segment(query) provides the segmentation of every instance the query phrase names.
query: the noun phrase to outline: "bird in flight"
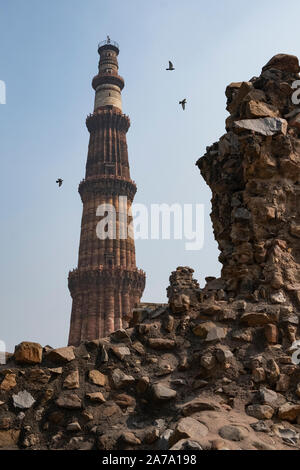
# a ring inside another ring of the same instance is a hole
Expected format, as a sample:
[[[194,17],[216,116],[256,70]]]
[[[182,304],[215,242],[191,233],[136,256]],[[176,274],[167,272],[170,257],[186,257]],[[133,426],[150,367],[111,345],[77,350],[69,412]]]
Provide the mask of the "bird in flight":
[[[175,70],[175,69],[172,62],[170,60],[169,62],[169,66],[166,70],[172,71]]]
[[[59,186],[60,188],[62,186],[63,180],[60,178],[59,177],[56,181],[56,182]]]
[[[185,106],[187,101],[186,99],[181,100],[183,101],[179,101],[179,103],[182,107],[184,111],[185,110]]]

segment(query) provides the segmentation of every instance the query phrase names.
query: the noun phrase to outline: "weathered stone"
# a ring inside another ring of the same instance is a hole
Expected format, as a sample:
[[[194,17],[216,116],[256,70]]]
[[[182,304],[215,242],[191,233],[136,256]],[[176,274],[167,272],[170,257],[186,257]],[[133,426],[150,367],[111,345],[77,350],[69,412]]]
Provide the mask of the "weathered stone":
[[[284,292],[279,291],[279,292],[271,294],[270,297],[270,299],[273,303],[277,304],[281,304],[285,303],[287,299],[283,293]],[[281,285],[281,280],[280,283]]]
[[[152,429],[147,431],[144,437],[143,442],[145,442],[147,444],[152,444],[158,440],[160,435],[159,429],[153,428]]]
[[[90,422],[88,421],[93,421],[94,417],[92,412],[89,410],[85,409],[81,414],[81,415],[85,421]]]
[[[165,450],[169,449],[169,442],[170,438],[174,432],[173,430],[169,429],[167,429],[161,434],[157,447],[160,450]]]
[[[247,119],[236,121],[235,120],[234,125],[235,129],[249,130],[261,135],[268,136],[272,136],[279,133],[286,135],[287,129],[287,122],[285,119],[274,117],[264,117],[266,118],[252,119]]]
[[[242,330],[240,329],[233,332],[232,333],[232,338],[235,339],[247,342],[252,342],[253,338],[252,331],[249,329],[244,329]]]
[[[73,432],[77,432],[81,431],[81,427],[78,421],[76,421],[69,423],[67,426],[67,430]]]
[[[274,359],[271,359],[267,361],[267,365],[266,370],[267,377],[270,383],[275,383],[279,379],[280,373],[280,369],[278,365]]]
[[[54,394],[54,390],[50,388],[45,390],[41,399],[41,405],[43,405],[52,399],[52,398]]]
[[[286,444],[295,446],[298,442],[300,435],[294,430],[290,428],[285,428],[278,425],[274,427],[274,431],[276,435],[280,437],[283,441]]]
[[[107,383],[107,376],[106,376],[99,371],[97,370],[93,370],[89,371],[89,378],[90,382],[96,385],[101,386],[105,386]]]
[[[61,367],[57,367],[59,368],[50,368],[49,371],[50,372],[53,374],[57,375],[61,375],[63,371],[63,368]]]
[[[175,321],[173,316],[171,315],[166,315],[163,320],[163,327],[167,332],[171,333],[173,331],[174,327],[174,325]]]
[[[89,399],[93,402],[105,403],[104,402],[106,401],[102,393],[100,392],[96,392],[92,393],[87,393],[86,396]]]
[[[122,412],[120,408],[117,404],[105,403],[101,409],[101,415],[104,417],[110,417],[116,415],[122,415]]]
[[[289,388],[290,382],[290,378],[288,375],[284,374],[280,374],[278,381],[276,385],[276,391],[281,392],[287,392]]]
[[[119,329],[110,334],[110,337],[112,341],[126,343],[131,343],[131,341],[130,337],[125,329]]]
[[[121,360],[124,360],[128,355],[129,357],[131,353],[129,348],[125,346],[114,346],[110,348],[116,356]]]
[[[219,433],[222,438],[233,441],[241,441],[247,437],[249,433],[244,427],[236,425],[226,425],[221,428],[220,427]]]
[[[291,72],[293,73],[297,73],[300,71],[298,58],[296,56],[287,54],[277,54],[264,66],[262,70],[264,71],[270,69],[277,69],[283,71]]]
[[[185,439],[190,439],[196,441],[204,437],[208,434],[208,429],[205,425],[194,419],[189,417],[181,419],[177,424],[175,428],[174,432],[170,438],[169,443],[171,447],[175,444],[180,440]]]
[[[129,407],[134,407],[136,402],[134,398],[134,397],[131,396],[126,394],[119,394],[118,396],[117,394],[114,398],[115,403],[120,406],[126,407],[131,406]]]
[[[300,129],[300,114],[296,114],[298,115],[292,117],[289,121],[289,126],[295,127],[299,129]],[[298,236],[297,232],[298,234],[299,226],[297,230],[297,227],[295,231],[295,236],[299,237]],[[292,226],[291,229],[291,234],[294,235],[292,232]]]
[[[36,421],[41,421],[42,418],[44,413],[44,408],[40,408],[36,410],[35,413],[35,417]]]
[[[248,93],[252,90],[253,86],[254,85],[250,82],[234,82],[227,86],[226,91],[225,93],[228,99],[227,104],[227,109],[230,113],[235,114],[237,111],[242,101]]]
[[[262,432],[269,433],[271,430],[270,425],[266,424],[268,423],[264,421],[258,421],[254,423],[251,423],[250,425],[255,432]]]
[[[155,383],[152,387],[153,398],[156,400],[163,401],[167,401],[175,398],[177,394],[177,392],[166,386],[160,383],[156,384]]]
[[[131,432],[125,432],[121,434],[119,440],[127,444],[134,445],[140,445],[141,443],[140,439],[139,439]]]
[[[181,294],[176,296],[174,294],[170,302],[170,308],[173,313],[180,313],[187,312],[190,308],[190,297],[184,294]]]
[[[201,305],[200,310],[200,315],[213,316],[220,315],[222,312],[222,308],[221,306],[214,303],[212,304],[207,304]],[[212,282],[216,282],[218,280],[216,280]],[[211,286],[211,283],[210,284]]]
[[[175,379],[171,380],[171,383],[176,386],[185,386],[187,385],[187,381],[183,379]]]
[[[191,450],[196,451],[203,450],[200,444],[197,442],[193,440],[189,439],[182,439],[179,441],[170,448],[171,451],[178,450],[184,450],[182,451]]]
[[[259,420],[270,419],[271,419],[274,413],[274,409],[271,406],[267,405],[261,405],[255,404],[257,405],[249,405],[247,408],[247,414]]]
[[[47,357],[51,362],[58,363],[64,363],[69,362],[75,359],[74,348],[73,346],[68,346],[70,347],[65,347],[51,350],[48,354]]]
[[[216,349],[216,357],[218,361],[222,364],[230,363],[231,362],[233,358],[233,354],[230,350],[228,346],[222,345],[218,345]]]
[[[269,323],[270,322],[270,318],[266,313],[260,312],[250,312],[243,314],[241,318],[241,322],[245,323],[249,326],[261,326]]]
[[[286,403],[279,408],[278,413],[278,417],[283,420],[285,420],[291,422],[295,422],[300,414],[300,404]]]
[[[185,416],[189,416],[195,413],[202,411],[210,410],[213,411],[218,411],[220,410],[220,406],[215,400],[203,398],[197,398],[183,405],[182,410],[182,414]]]
[[[267,342],[271,344],[277,344],[278,340],[278,329],[276,325],[272,324],[269,324],[265,325],[264,331]]]
[[[22,443],[22,447],[26,447],[25,448],[37,446],[40,442],[40,439],[38,435],[32,434],[28,434],[24,439]]]
[[[212,450],[219,450],[217,451],[224,450],[230,450],[227,445],[225,441],[222,439],[216,439],[211,442],[212,447]]]
[[[216,365],[216,360],[214,356],[210,353],[206,353],[205,355],[201,356],[200,362],[201,366],[205,368],[206,370],[210,370],[214,368]]]
[[[112,379],[113,384],[116,389],[119,389],[127,386],[133,383],[134,383],[135,379],[131,375],[127,375],[122,371],[119,369],[115,369],[112,373],[111,377]]]
[[[2,417],[4,418],[0,418],[0,430],[5,430],[10,429],[12,422],[12,421],[10,417]]]
[[[39,369],[29,369],[26,375],[28,380],[35,383],[40,384],[47,384],[49,381],[51,376],[47,370]]]
[[[16,448],[19,439],[20,431],[18,430],[1,430],[0,433],[0,449],[2,448],[9,449]]]
[[[300,223],[299,225],[294,222],[291,222],[290,229],[290,231],[291,235],[297,238],[300,238]],[[299,117],[299,126],[300,124],[300,115],[298,115]]]
[[[173,340],[161,338],[151,338],[148,340],[148,344],[152,349],[163,350],[168,350],[173,349],[176,345],[175,341]]]
[[[141,394],[145,393],[150,383],[150,381],[149,377],[145,376],[146,377],[142,377],[138,380],[137,387],[137,393]]]
[[[285,402],[285,399],[279,394],[274,391],[269,389],[265,387],[262,387],[259,392],[259,401],[263,404],[265,404],[271,406],[275,408],[281,405]]]
[[[246,108],[246,117],[249,118],[273,117],[277,117],[279,115],[279,111],[274,107],[266,103],[254,101],[255,100],[251,100],[247,103]]]
[[[134,308],[132,311],[132,318],[130,322],[130,325],[133,326],[143,322],[147,317],[148,315],[148,310],[144,308],[141,308],[137,307],[139,308]]]
[[[132,344],[132,348],[139,354],[142,356],[145,355],[145,350],[143,346],[140,342],[137,341]]]
[[[69,389],[77,389],[80,387],[79,380],[79,374],[78,370],[75,370],[69,374],[64,381],[63,386],[64,388]]]
[[[6,374],[0,386],[0,390],[7,391],[11,390],[12,389],[17,385],[16,378],[16,374],[11,373],[7,373],[9,374]]]
[[[220,340],[226,337],[227,332],[225,328],[220,327],[216,326],[213,322],[205,322],[207,323],[202,323],[198,325],[193,329],[193,333],[208,342],[213,341]]]
[[[56,402],[57,406],[68,409],[80,409],[82,406],[82,402],[78,395],[76,393],[66,392],[62,392]]]
[[[30,393],[25,390],[21,391],[17,394],[12,395],[14,407],[16,408],[25,409],[29,409],[35,402],[35,400]]]
[[[43,350],[41,345],[37,343],[27,342],[23,342],[21,343],[15,347],[14,357],[16,362],[18,363],[25,364],[37,364],[42,362],[42,354]]]

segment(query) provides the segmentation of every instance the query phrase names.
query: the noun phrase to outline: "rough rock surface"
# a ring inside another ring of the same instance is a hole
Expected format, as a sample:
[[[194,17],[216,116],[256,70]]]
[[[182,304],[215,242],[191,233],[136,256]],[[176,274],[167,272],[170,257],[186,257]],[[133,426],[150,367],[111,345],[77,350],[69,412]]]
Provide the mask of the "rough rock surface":
[[[294,350],[291,346],[299,338],[300,294],[300,111],[291,101],[293,82],[298,79],[299,66],[297,57],[281,54],[271,59],[258,78],[254,77],[249,82],[233,83],[226,90],[230,115],[226,122],[227,132],[197,163],[204,178],[212,190],[212,222],[221,253],[219,258],[223,266],[220,280],[207,276],[205,288],[201,289],[190,267],[179,267],[171,275],[168,290],[169,305],[143,304],[133,312],[129,328],[112,333],[109,337],[82,343],[77,347],[56,350],[46,347],[36,355],[36,345],[16,346],[15,355],[7,355],[7,364],[0,366],[0,448],[41,449],[152,449],[235,450],[300,449],[300,368],[292,358]]]
[[[260,77],[254,77],[248,82],[234,83],[228,86],[226,91],[227,107],[231,114],[226,123],[227,132],[218,142],[207,148],[207,152],[197,163],[203,177],[212,190],[212,219],[215,237],[221,252],[219,260],[223,264],[222,275],[224,300],[240,297],[253,303],[258,302],[263,313],[263,301],[272,306],[285,305],[280,317],[290,317],[288,308],[300,308],[300,268],[299,245],[300,223],[300,138],[299,128],[294,123],[295,115],[300,114],[292,100],[293,84],[298,78],[299,67],[297,58],[285,55],[278,55],[264,68]],[[254,112],[265,107],[271,108],[277,117],[261,117],[261,112]],[[271,323],[277,323],[280,319],[266,309],[266,320],[272,317]],[[249,116],[249,106],[254,103],[252,110]]]

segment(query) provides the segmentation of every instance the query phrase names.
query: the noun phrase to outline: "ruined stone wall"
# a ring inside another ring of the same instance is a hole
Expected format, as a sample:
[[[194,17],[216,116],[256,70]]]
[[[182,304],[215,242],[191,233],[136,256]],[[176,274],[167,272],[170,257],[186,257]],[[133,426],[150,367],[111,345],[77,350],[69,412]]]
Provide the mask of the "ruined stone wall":
[[[295,56],[277,55],[263,69],[261,75],[246,82],[232,83],[226,88],[227,106],[230,115],[226,122],[227,133],[221,137],[218,142],[207,148],[207,152],[197,163],[204,178],[212,191],[212,219],[215,237],[218,242],[221,253],[219,260],[223,264],[222,278],[226,283],[226,290],[230,296],[240,295],[251,300],[267,299],[276,303],[283,303],[287,300],[300,306],[300,266],[300,140],[299,109],[292,103],[293,84],[299,77],[299,67],[298,60]]]

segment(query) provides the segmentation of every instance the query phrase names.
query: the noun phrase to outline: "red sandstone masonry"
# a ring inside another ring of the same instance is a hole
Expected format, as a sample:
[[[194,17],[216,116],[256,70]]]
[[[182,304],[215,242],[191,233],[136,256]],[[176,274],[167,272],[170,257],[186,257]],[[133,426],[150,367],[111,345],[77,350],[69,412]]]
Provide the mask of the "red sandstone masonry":
[[[79,191],[83,204],[78,264],[78,268],[69,273],[68,283],[73,302],[69,338],[69,345],[77,345],[84,340],[91,340],[106,336],[116,329],[127,326],[133,308],[138,305],[145,286],[145,273],[136,268],[134,239],[122,240],[119,236],[119,231],[122,225],[119,209],[119,196],[126,196],[128,201],[127,210],[131,206],[136,190],[136,184],[130,179],[126,134],[130,126],[130,120],[120,109],[112,105],[98,106],[93,113],[89,115],[86,122],[90,135],[85,179],[79,184]],[[115,46],[111,46],[113,57],[107,56],[108,45],[100,49],[99,74],[92,80],[95,91],[100,84],[119,85],[121,90],[124,85],[123,79],[117,74],[118,64]],[[117,237],[113,240],[109,239],[101,240],[97,237],[96,227],[101,218],[96,216],[97,206],[106,203],[114,205],[116,212]],[[111,76],[103,71],[104,65],[113,69]],[[133,220],[127,214],[127,225]]]

